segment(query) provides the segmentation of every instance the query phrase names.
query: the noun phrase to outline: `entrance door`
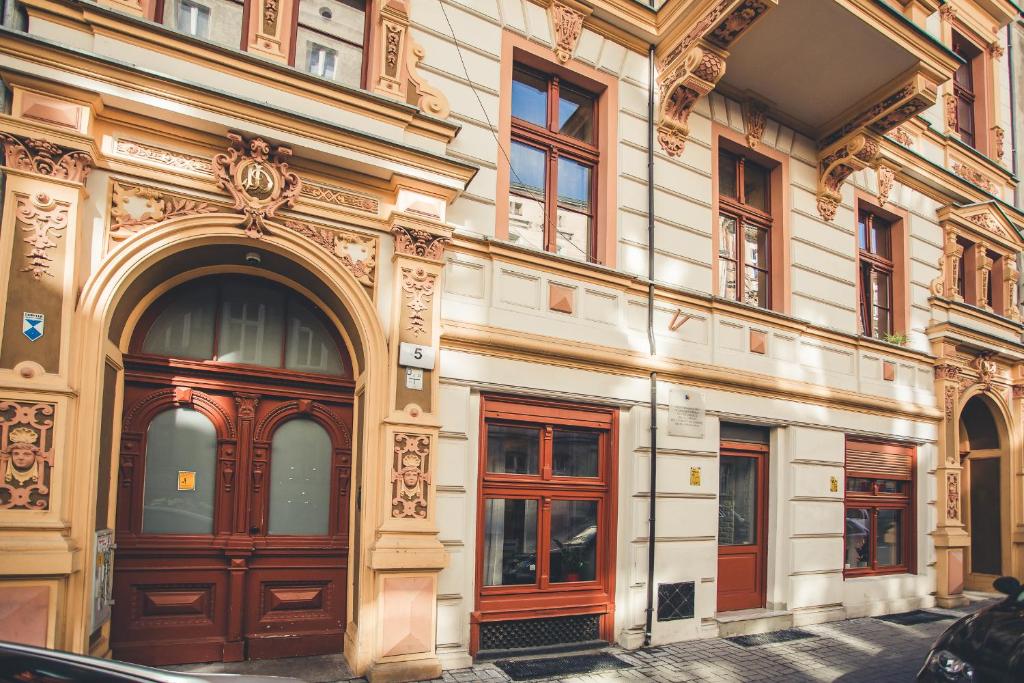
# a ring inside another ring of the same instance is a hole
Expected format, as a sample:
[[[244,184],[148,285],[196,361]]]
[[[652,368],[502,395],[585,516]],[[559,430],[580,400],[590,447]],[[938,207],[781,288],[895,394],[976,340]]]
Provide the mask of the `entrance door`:
[[[992,582],[1002,574],[1001,478],[999,451],[989,454],[985,451],[972,452],[965,462],[969,469],[967,486],[968,492],[968,529],[971,538],[968,588],[992,591]]]
[[[322,654],[342,651],[346,606],[352,407],[352,383],[337,341],[316,309],[287,290],[261,281],[205,280],[172,291],[158,303],[125,358],[126,378],[118,496],[112,649],[116,658],[154,665]]]
[[[722,442],[720,458],[718,593],[717,610],[721,612],[764,607],[766,588],[766,555],[767,483],[766,470],[767,446],[756,444]]]

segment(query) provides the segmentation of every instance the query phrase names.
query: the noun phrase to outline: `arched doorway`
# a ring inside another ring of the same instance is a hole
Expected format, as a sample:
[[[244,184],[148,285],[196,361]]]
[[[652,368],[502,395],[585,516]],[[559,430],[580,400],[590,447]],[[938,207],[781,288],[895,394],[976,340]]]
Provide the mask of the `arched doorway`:
[[[257,277],[219,275],[189,281],[163,294],[141,315],[124,357],[124,400],[116,512],[117,554],[111,641],[115,657],[148,665],[307,655],[342,651],[346,614],[354,382],[350,358],[335,328],[313,302],[284,285]]]
[[[963,521],[971,540],[966,560],[965,587],[970,590],[992,591],[992,581],[1007,572],[1009,557],[1004,539],[1007,535],[1008,523],[1003,510],[1008,502],[1005,489],[1006,475],[1003,454],[1005,430],[1000,429],[994,409],[983,396],[977,395],[967,400],[961,413],[959,427],[961,463],[963,468],[962,481],[962,511]]]

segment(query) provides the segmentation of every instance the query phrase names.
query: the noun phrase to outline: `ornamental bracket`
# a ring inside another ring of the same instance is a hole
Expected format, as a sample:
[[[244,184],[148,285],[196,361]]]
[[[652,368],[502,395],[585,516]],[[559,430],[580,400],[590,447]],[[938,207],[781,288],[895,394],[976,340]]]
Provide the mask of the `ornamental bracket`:
[[[880,148],[880,138],[866,133],[857,133],[827,148],[819,157],[818,171],[819,175],[817,191],[817,209],[823,220],[828,221],[834,220],[841,198],[841,186],[848,176],[873,164],[878,156]]]
[[[662,67],[659,83],[661,98],[657,115],[657,138],[662,149],[671,157],[681,156],[689,135],[688,117],[698,99],[711,91],[725,72],[726,52],[717,50],[706,43],[701,42]]]

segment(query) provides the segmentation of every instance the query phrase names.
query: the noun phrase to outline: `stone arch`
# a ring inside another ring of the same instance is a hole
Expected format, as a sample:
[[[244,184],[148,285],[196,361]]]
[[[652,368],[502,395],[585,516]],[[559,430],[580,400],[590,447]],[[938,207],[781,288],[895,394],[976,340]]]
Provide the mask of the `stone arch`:
[[[362,453],[366,461],[354,471],[353,484],[372,491],[375,484],[366,482],[384,468],[382,424],[386,413],[389,374],[387,339],[371,298],[341,260],[324,247],[291,230],[270,221],[262,238],[242,231],[237,213],[177,217],[152,226],[117,245],[98,265],[83,286],[75,310],[76,343],[72,352],[71,386],[80,392],[69,443],[69,481],[81,482],[71,501],[70,519],[99,519],[102,526],[113,525],[114,501],[104,510],[97,510],[95,487],[105,476],[112,487],[116,479],[116,457],[108,472],[101,472],[101,444],[118,444],[120,425],[120,393],[123,382],[122,354],[143,311],[161,294],[184,281],[217,272],[252,273],[287,284],[320,305],[337,327],[349,351],[356,385],[356,406],[353,456],[357,463]],[[350,510],[350,566],[358,566],[369,544],[358,540],[363,531],[371,534],[374,521],[369,515],[370,505]],[[70,580],[79,583],[69,593],[81,597],[82,604],[68,612],[89,619],[92,576],[77,571]],[[93,551],[92,524],[75,526],[74,540],[87,558]],[[85,651],[89,624],[68,624],[74,642],[67,643],[68,650]],[[361,601],[354,593],[351,572],[348,589],[349,623]],[[104,415],[104,392],[116,392],[114,415]],[[246,264],[246,253],[257,251],[263,260],[258,269]],[[115,386],[111,386],[109,367],[116,369]]]

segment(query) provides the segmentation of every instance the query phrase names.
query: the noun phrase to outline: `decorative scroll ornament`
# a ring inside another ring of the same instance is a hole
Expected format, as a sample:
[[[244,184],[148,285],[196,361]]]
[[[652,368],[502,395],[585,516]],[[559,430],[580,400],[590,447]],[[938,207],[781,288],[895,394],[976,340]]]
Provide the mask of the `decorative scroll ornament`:
[[[0,509],[47,510],[49,503],[49,489],[52,470],[54,466],[53,438],[52,433],[55,408],[54,404],[4,400],[0,404]]]
[[[992,354],[981,354],[972,361],[972,366],[978,373],[978,382],[987,388],[990,387],[996,376],[998,369],[996,362],[992,360]]]
[[[817,199],[817,209],[823,220],[830,221],[834,220],[841,198],[840,187],[849,175],[870,165],[876,158],[881,145],[877,138],[863,134],[858,134],[823,157],[819,163],[819,175]]]
[[[884,207],[888,200],[895,180],[896,172],[894,169],[886,165],[880,165],[877,170],[877,196],[880,206]]]
[[[373,237],[348,231],[335,230],[295,220],[285,220],[280,223],[287,228],[306,238],[337,258],[356,279],[361,284],[366,287],[372,287],[375,281],[376,251],[376,241]]]
[[[412,268],[402,267],[403,290],[406,294],[406,306],[409,310],[408,321],[408,329],[417,337],[426,334],[426,319],[425,312],[429,309],[435,286],[436,275],[421,268]]]
[[[123,241],[144,228],[168,219],[182,216],[212,213],[221,209],[211,203],[170,194],[157,189],[114,181],[112,193],[111,219],[108,236],[115,242]]]
[[[392,516],[396,518],[424,519],[428,512],[427,492],[430,481],[428,466],[431,439],[429,435],[408,433],[396,433],[394,439],[394,459],[392,471]]]
[[[947,485],[946,514],[947,519],[952,520],[957,520],[960,516],[960,489],[959,474],[956,472],[946,472]]]
[[[583,13],[556,0],[550,7],[550,13],[554,34],[556,38],[555,53],[559,62],[564,64],[571,58],[581,34],[585,17]]]
[[[92,157],[86,152],[81,150],[70,150],[44,140],[22,137],[0,132],[0,141],[3,147],[4,165],[10,168],[85,184],[93,163]]]
[[[402,225],[396,225],[391,231],[395,239],[395,251],[399,254],[414,256],[438,261],[442,260],[445,247],[450,241],[450,237]]]
[[[23,240],[29,247],[25,254],[27,264],[19,270],[23,272],[31,272],[34,278],[38,280],[44,275],[55,277],[52,271],[53,259],[49,253],[59,245],[55,240],[62,237],[67,226],[68,218],[68,205],[59,203],[45,193],[37,193],[31,197],[17,196],[16,217],[27,235]]]
[[[939,7],[939,13],[941,21],[948,23],[952,23],[956,20],[957,11],[955,7],[947,3]]]
[[[756,149],[763,137],[767,122],[767,106],[760,102],[749,100],[743,104],[743,111],[747,142],[751,149]]]
[[[210,160],[202,157],[168,150],[125,139],[118,139],[115,148],[117,154],[123,156],[138,160],[150,165],[180,170],[199,175],[213,175],[213,168]]]
[[[1001,126],[995,126],[991,129],[993,134],[994,150],[996,159],[1002,161],[1005,155],[1005,133]]]
[[[417,105],[420,109],[437,118],[446,119],[450,114],[450,106],[448,100],[441,90],[427,83],[425,79],[418,73],[418,65],[425,56],[425,51],[423,47],[409,36],[406,37],[409,44],[408,55],[408,79],[413,86],[418,96]]]
[[[681,156],[689,135],[688,117],[697,100],[712,90],[725,72],[725,56],[705,46],[696,46],[674,62],[664,63],[659,82],[661,97],[658,112],[657,135],[660,146],[671,157]]]
[[[301,179],[288,168],[287,160],[292,153],[290,148],[283,146],[272,146],[261,138],[246,140],[236,133],[228,133],[230,145],[228,153],[216,155],[213,160],[215,174],[218,185],[234,198],[234,209],[245,213],[245,220],[242,226],[251,237],[261,238],[266,230],[266,220],[273,217],[279,208],[293,206],[302,186]]]

